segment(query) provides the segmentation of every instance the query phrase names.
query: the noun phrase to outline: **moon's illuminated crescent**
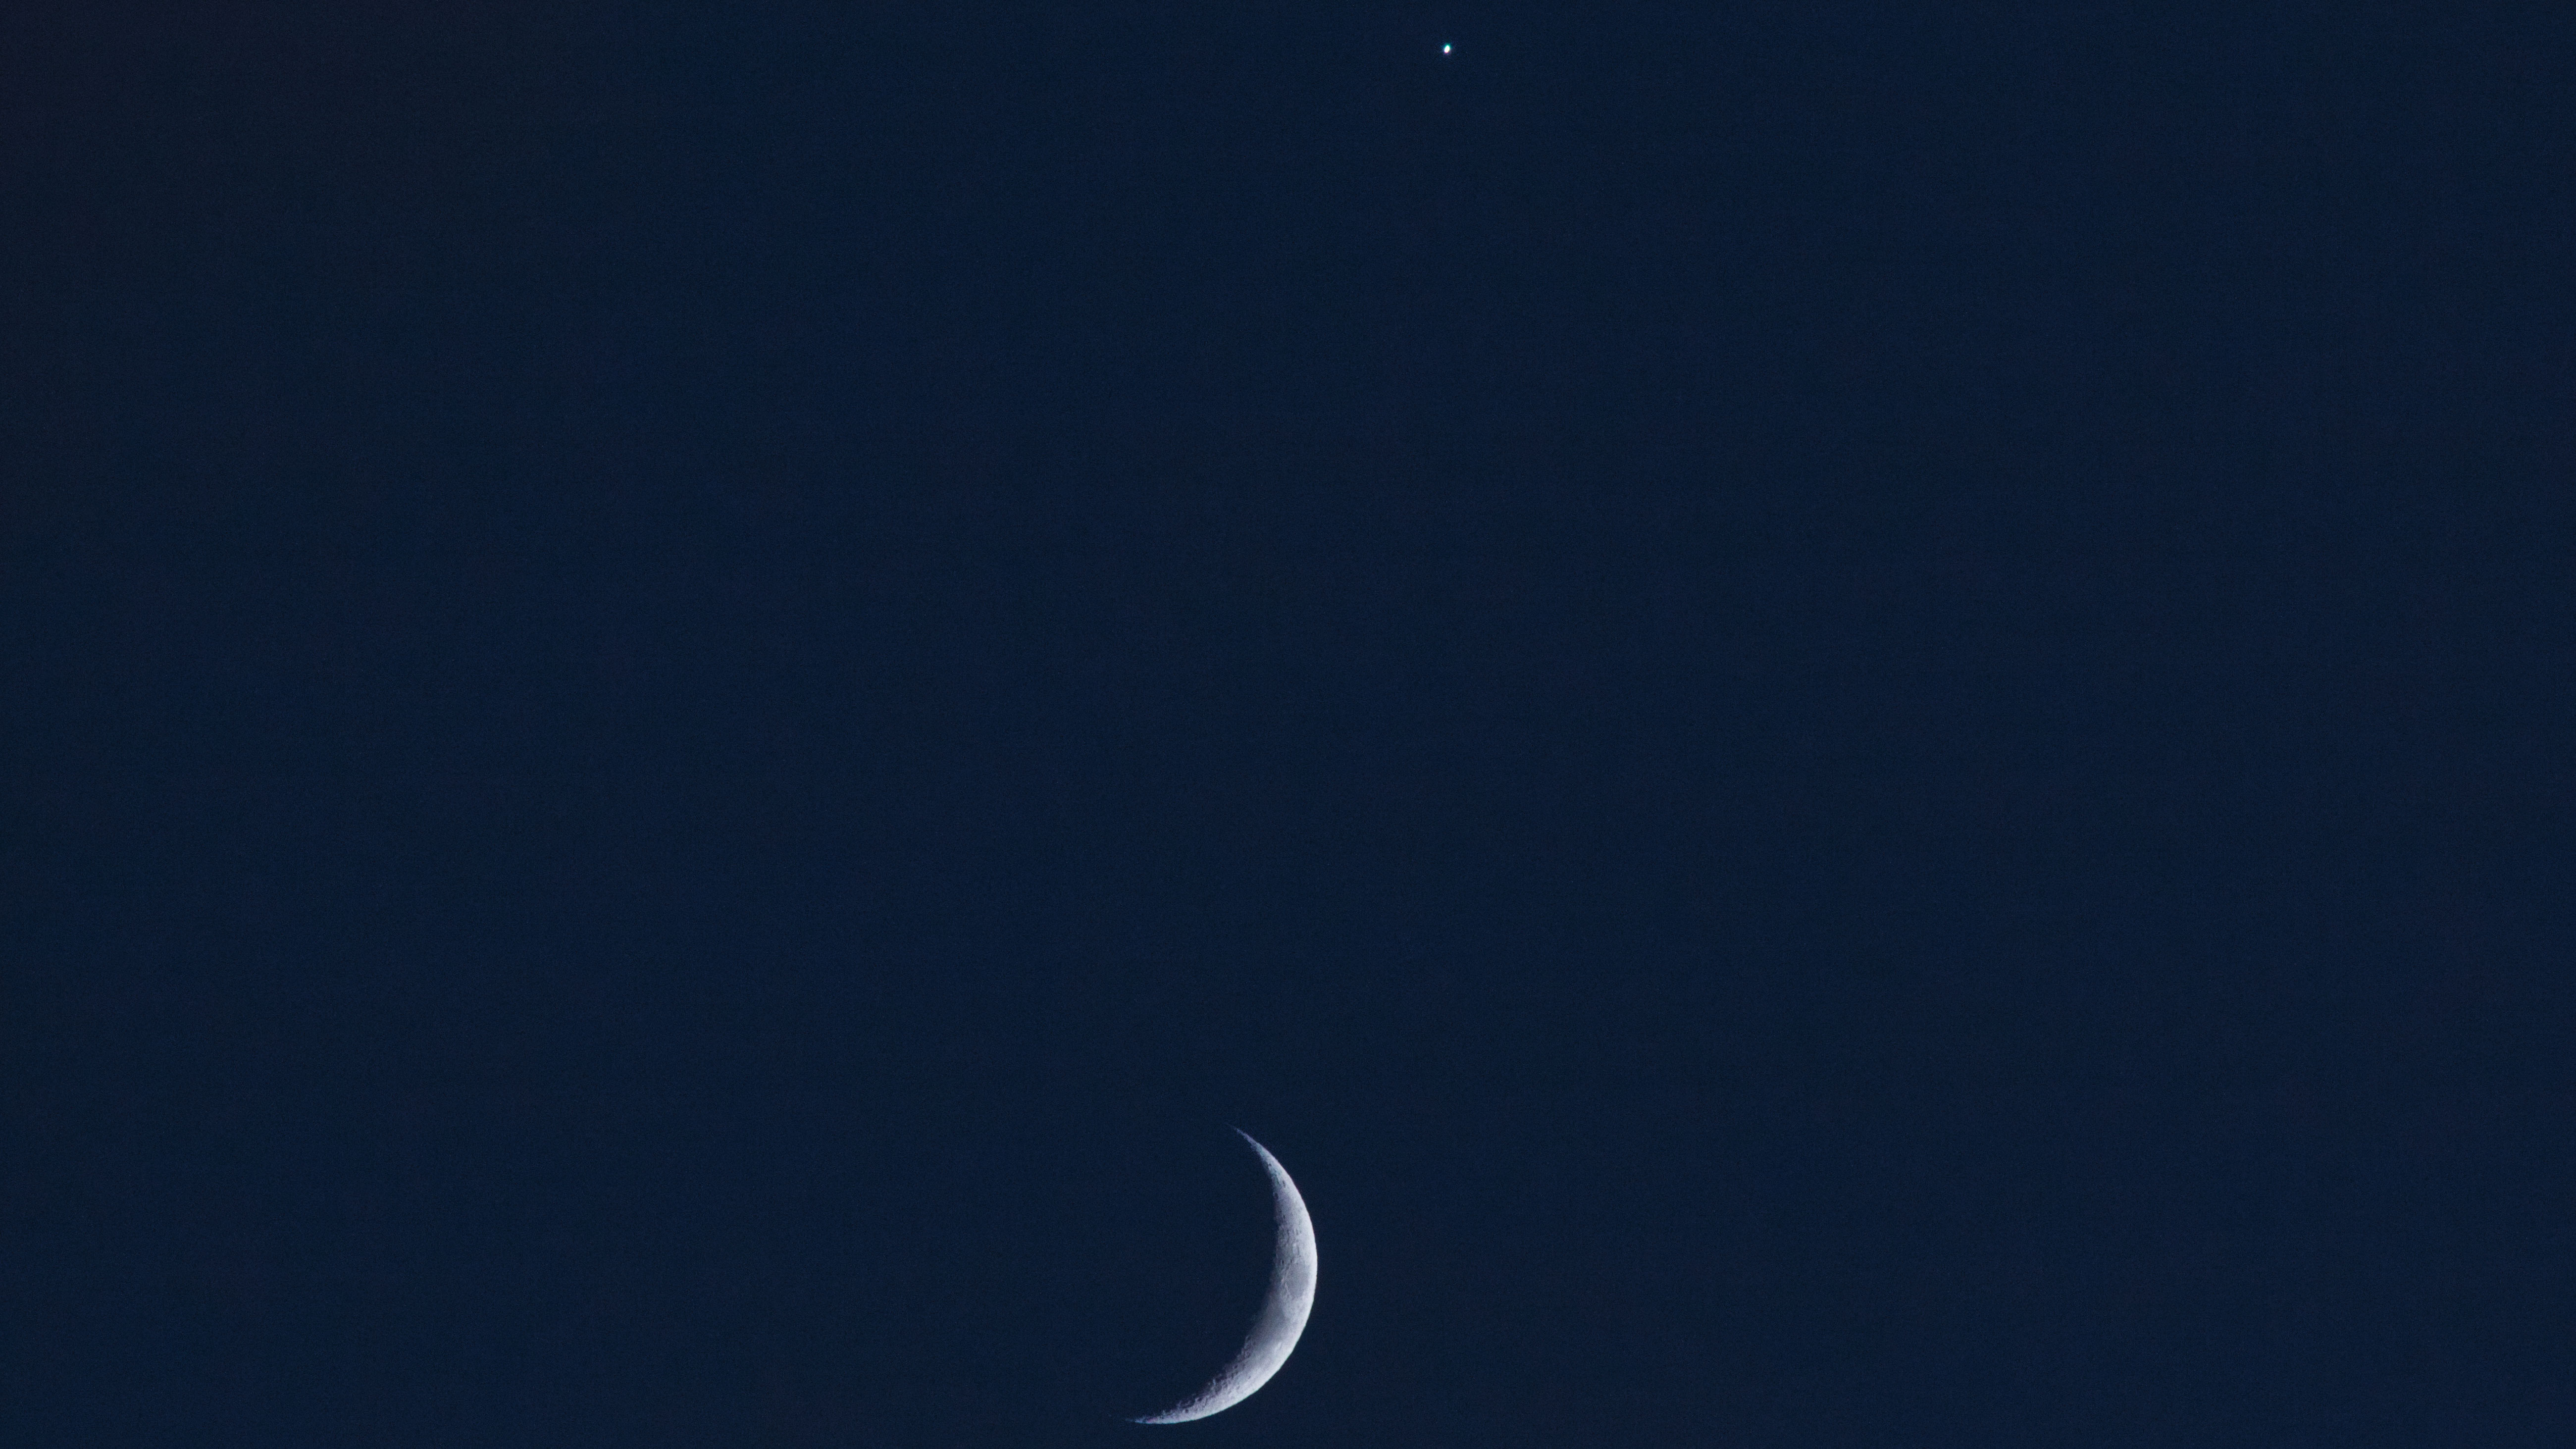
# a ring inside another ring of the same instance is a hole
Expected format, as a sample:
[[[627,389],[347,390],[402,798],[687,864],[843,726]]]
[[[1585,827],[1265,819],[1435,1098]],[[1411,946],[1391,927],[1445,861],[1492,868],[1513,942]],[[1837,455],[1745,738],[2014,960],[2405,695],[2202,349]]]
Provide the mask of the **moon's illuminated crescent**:
[[[1238,1130],[1266,1167],[1273,1193],[1276,1240],[1273,1270],[1268,1294],[1237,1356],[1195,1395],[1161,1413],[1136,1419],[1141,1424],[1175,1424],[1208,1417],[1236,1404],[1260,1389],[1282,1366],[1299,1340],[1311,1312],[1317,1273],[1316,1243],[1308,1212],[1292,1180],[1266,1148]]]

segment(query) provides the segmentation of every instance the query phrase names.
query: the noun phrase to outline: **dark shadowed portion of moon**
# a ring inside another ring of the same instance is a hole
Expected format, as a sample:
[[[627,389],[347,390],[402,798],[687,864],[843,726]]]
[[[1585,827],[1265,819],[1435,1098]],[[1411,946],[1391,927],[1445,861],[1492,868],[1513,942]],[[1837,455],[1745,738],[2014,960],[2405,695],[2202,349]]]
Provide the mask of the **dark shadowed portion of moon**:
[[[1240,1402],[1262,1387],[1286,1361],[1302,1333],[1311,1311],[1317,1272],[1316,1246],[1311,1221],[1295,1184],[1273,1156],[1258,1142],[1239,1132],[1260,1158],[1271,1183],[1276,1231],[1273,1266],[1268,1293],[1239,1352],[1201,1391],[1162,1413],[1138,1418],[1135,1423],[1172,1424],[1208,1417]]]

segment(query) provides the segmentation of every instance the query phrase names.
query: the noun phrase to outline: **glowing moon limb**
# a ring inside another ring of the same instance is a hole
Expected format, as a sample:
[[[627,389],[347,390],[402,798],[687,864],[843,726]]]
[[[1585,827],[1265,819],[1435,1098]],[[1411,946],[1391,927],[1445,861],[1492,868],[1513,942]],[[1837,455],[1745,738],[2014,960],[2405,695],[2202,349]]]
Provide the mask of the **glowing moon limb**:
[[[1273,1273],[1269,1292],[1237,1356],[1195,1395],[1162,1413],[1133,1420],[1141,1424],[1175,1424],[1208,1417],[1240,1402],[1262,1387],[1286,1362],[1310,1316],[1316,1281],[1316,1246],[1311,1220],[1293,1181],[1265,1147],[1236,1129],[1262,1160],[1272,1187],[1276,1236]]]

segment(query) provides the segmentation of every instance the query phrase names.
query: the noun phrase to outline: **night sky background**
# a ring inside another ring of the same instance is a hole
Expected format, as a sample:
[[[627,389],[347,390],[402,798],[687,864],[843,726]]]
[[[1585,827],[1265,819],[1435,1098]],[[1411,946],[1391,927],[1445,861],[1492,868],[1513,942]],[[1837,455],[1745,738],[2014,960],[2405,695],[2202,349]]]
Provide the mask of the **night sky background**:
[[[2369,5],[326,5],[14,5],[0,22],[0,1435],[27,1446],[2031,1446],[2552,1446],[2576,1443],[2576,830],[2576,72],[2563,11]],[[1266,1273],[1266,1191],[1231,1125],[1262,1139],[1304,1188],[1322,1253],[1304,1345],[1259,1396],[1196,1426],[1139,1428],[1231,1353]]]

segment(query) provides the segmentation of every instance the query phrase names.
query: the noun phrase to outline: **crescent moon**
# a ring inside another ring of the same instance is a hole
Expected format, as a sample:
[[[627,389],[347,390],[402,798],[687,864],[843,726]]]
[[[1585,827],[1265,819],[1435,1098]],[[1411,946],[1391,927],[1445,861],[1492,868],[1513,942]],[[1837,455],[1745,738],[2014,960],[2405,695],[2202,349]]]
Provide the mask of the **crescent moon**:
[[[1268,1294],[1236,1357],[1193,1396],[1161,1413],[1133,1420],[1141,1424],[1174,1424],[1205,1418],[1237,1404],[1261,1388],[1286,1363],[1310,1316],[1317,1276],[1316,1244],[1310,1217],[1293,1181],[1268,1150],[1237,1128],[1237,1132],[1262,1160],[1272,1188],[1276,1237],[1273,1270]]]

